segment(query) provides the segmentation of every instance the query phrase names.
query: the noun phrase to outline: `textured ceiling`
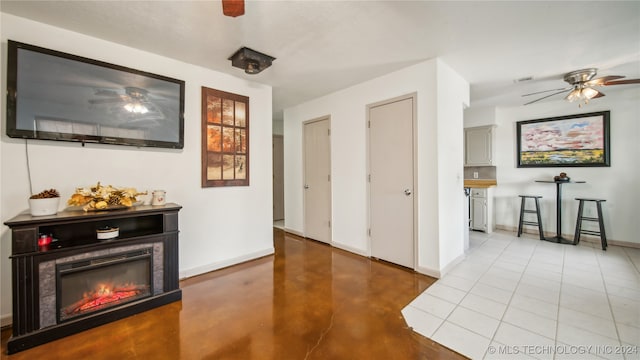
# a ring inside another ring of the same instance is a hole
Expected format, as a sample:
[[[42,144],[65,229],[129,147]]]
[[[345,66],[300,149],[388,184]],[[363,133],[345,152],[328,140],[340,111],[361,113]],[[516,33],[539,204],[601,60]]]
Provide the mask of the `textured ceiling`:
[[[162,55],[273,86],[274,118],[281,118],[283,109],[427,59],[439,57],[471,83],[471,106],[511,106],[525,103],[522,93],[565,87],[562,76],[566,72],[587,67],[599,67],[598,76],[617,74],[640,79],[640,2],[584,2],[580,1],[562,2],[520,1],[511,2],[383,1],[247,1],[245,15],[235,18],[223,17],[220,1],[2,1],[0,11]],[[227,59],[243,45],[276,57],[273,66],[257,75],[246,75],[242,70],[232,67]],[[603,88],[604,93],[611,94],[631,85]],[[530,76],[535,80],[519,83],[513,80]]]

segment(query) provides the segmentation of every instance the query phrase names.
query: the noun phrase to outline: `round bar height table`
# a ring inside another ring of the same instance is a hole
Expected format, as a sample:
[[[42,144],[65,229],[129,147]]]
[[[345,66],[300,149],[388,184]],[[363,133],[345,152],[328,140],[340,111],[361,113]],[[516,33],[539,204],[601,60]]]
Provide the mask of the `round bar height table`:
[[[575,242],[562,237],[561,231],[562,221],[562,210],[561,206],[562,186],[563,184],[580,183],[586,183],[586,181],[573,181],[569,180],[565,181],[559,180],[535,180],[535,182],[544,183],[556,183],[556,236],[552,237],[544,237],[544,240],[547,241],[559,243],[566,244],[576,245]]]

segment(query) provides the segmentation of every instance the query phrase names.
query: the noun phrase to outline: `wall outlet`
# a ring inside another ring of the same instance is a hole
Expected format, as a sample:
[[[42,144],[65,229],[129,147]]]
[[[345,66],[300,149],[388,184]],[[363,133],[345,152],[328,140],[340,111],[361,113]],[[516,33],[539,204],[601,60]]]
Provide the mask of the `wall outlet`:
[[[473,172],[473,177],[474,179],[478,179],[478,172]]]

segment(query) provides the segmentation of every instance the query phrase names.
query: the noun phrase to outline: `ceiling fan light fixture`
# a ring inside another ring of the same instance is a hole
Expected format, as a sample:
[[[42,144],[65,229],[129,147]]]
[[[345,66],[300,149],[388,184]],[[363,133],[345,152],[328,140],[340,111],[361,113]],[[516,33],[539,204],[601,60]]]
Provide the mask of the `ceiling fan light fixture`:
[[[583,103],[586,105],[592,99],[599,96],[603,96],[600,92],[592,88],[585,86],[581,84],[580,85],[576,85],[574,89],[565,97],[565,100],[568,100],[569,102],[580,101],[579,107],[581,107]]]
[[[572,90],[571,91],[565,98],[565,100],[572,102],[573,102],[580,99],[580,90],[577,88],[576,88]]]
[[[242,47],[233,54],[233,55],[227,59],[232,61],[232,66],[245,70],[243,71],[248,74],[254,75],[259,73],[270,66],[275,58],[273,57],[246,47]]]
[[[586,87],[582,89],[581,94],[587,99],[591,99],[598,95],[599,92],[598,91],[594,89],[589,87]]]

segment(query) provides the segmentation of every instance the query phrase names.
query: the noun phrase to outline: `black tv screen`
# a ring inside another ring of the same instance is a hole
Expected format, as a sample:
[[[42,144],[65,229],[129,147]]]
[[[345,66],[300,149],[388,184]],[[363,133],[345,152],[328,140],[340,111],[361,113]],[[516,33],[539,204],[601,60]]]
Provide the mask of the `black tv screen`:
[[[146,146],[183,149],[184,141],[184,99],[185,85],[184,81],[18,42],[8,40],[7,89],[7,136],[15,138],[20,138],[102,143],[137,146]]]

